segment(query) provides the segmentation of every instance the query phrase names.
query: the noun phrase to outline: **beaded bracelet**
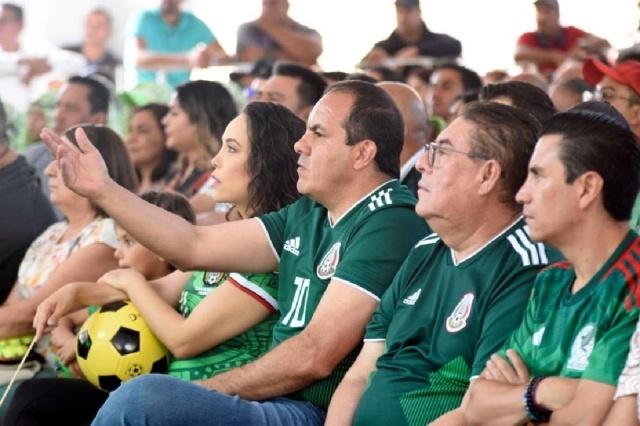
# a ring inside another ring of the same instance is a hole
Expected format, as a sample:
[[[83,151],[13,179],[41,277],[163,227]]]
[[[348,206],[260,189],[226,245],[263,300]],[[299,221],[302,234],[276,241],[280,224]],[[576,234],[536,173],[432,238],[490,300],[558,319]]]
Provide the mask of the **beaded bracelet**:
[[[536,403],[535,396],[538,385],[546,376],[535,376],[529,383],[523,396],[524,406],[527,416],[531,421],[539,423],[549,422],[551,411]]]

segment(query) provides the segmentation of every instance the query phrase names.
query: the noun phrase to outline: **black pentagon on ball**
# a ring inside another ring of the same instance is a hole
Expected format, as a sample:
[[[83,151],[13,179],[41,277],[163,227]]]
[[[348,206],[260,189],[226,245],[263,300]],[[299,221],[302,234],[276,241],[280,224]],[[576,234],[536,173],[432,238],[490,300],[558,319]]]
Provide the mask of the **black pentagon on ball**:
[[[100,312],[115,312],[122,308],[122,307],[127,306],[127,303],[123,301],[115,301],[102,306],[100,309]]]
[[[120,327],[111,340],[111,342],[114,347],[121,355],[125,355],[133,353],[138,352],[140,348],[140,335],[138,331],[134,330],[124,327]]]
[[[166,373],[168,369],[168,360],[167,356],[163,356],[163,357],[153,363],[151,371],[151,373],[157,373],[159,374]]]
[[[90,349],[92,345],[91,338],[87,330],[83,330],[78,334],[77,341],[77,353],[81,358],[86,360]]]
[[[100,387],[104,390],[110,392],[118,388],[121,384],[121,380],[117,376],[113,375],[106,375],[104,376],[99,376],[98,378]]]

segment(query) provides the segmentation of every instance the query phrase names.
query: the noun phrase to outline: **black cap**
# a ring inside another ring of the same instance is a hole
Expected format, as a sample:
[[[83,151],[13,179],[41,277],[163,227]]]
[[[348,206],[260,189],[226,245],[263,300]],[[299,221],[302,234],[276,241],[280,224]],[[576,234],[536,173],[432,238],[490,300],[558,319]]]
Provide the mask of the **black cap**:
[[[238,81],[242,78],[246,76],[250,76],[255,77],[266,79],[270,77],[272,72],[274,61],[270,59],[263,59],[265,58],[259,60],[252,64],[250,69],[240,67],[230,74],[230,79],[233,81]]]
[[[536,7],[541,6],[546,6],[552,8],[556,10],[559,10],[559,4],[557,0],[537,0],[533,2]]]
[[[396,6],[402,6],[406,8],[411,9],[420,8],[420,0],[396,0],[395,3]]]

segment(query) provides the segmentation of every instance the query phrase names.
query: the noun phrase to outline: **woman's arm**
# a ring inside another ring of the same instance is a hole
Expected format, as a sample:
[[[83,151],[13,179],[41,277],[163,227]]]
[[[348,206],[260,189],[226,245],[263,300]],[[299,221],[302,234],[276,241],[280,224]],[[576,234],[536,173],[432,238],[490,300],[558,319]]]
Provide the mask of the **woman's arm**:
[[[244,332],[265,319],[272,312],[255,298],[238,288],[228,279],[204,298],[187,319],[183,317],[170,305],[166,303],[144,278],[139,273],[137,279],[128,279],[124,290],[154,333],[177,358],[186,358],[196,355]]]
[[[14,301],[0,307],[0,338],[7,338],[19,336],[33,332],[33,322],[38,305],[46,298],[58,289],[69,283],[77,281],[94,281],[104,273],[117,266],[113,253],[113,249],[103,243],[96,243],[80,248],[54,270],[47,281],[29,298]]]

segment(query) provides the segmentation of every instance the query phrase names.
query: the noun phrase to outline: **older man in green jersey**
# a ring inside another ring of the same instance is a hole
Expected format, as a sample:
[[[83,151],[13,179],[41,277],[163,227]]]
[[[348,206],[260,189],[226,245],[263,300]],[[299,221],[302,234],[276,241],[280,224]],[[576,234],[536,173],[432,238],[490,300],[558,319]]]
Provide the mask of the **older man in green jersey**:
[[[522,323],[498,353],[491,357],[480,379],[473,383],[465,412],[467,424],[521,424],[527,422],[578,425],[601,424],[611,405],[619,376],[624,366],[638,314],[635,296],[640,280],[640,238],[628,225],[635,196],[640,188],[640,149],[631,130],[609,105],[599,105],[600,112],[584,110],[584,106],[553,116],[545,125],[529,165],[529,177],[516,198],[524,205],[524,215],[533,239],[545,242],[559,249],[567,260],[551,266],[538,276]]]
[[[459,406],[472,378],[480,374],[489,356],[496,351],[521,320],[535,276],[552,254],[542,245],[531,241],[514,195],[526,178],[526,165],[533,150],[538,129],[537,121],[527,112],[510,106],[489,102],[473,104],[429,145],[416,165],[422,176],[418,186],[417,213],[426,219],[434,232],[423,239],[414,247],[383,298],[366,331],[363,349],[335,393],[328,412],[327,425],[425,425]],[[460,411],[448,414],[449,424],[457,424],[462,417]]]
[[[148,376],[129,382],[113,393],[96,418],[95,424],[222,424],[322,424],[331,395],[353,359],[366,325],[385,290],[410,249],[427,231],[426,223],[414,213],[415,198],[398,182],[399,160],[403,139],[402,119],[392,99],[381,89],[365,82],[351,81],[333,85],[312,111],[305,135],[294,146],[299,155],[298,190],[307,196],[280,211],[257,218],[207,227],[196,227],[145,203],[109,180],[97,151],[80,135],[80,151],[49,133],[45,140],[56,150],[68,185],[104,209],[139,242],[183,269],[250,272],[279,270],[278,302],[281,316],[274,329],[273,349],[256,361],[195,385],[181,382],[164,376]]]

